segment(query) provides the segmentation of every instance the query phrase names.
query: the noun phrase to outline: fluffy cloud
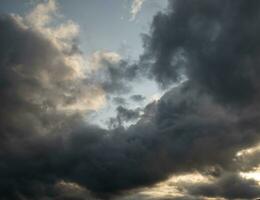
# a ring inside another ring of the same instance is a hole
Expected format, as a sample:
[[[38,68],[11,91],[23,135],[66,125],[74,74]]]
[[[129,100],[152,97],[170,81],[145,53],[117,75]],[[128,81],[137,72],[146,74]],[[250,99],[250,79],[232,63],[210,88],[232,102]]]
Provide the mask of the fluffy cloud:
[[[23,199],[27,197],[40,197],[44,190],[50,187],[48,184],[42,184],[40,180],[35,177],[33,181],[28,175],[40,172],[23,172],[27,164],[28,170],[37,165],[33,157],[38,155],[40,151],[47,156],[51,152],[47,149],[51,149],[58,144],[54,141],[57,133],[66,135],[69,131],[69,126],[79,119],[81,119],[81,115],[93,110],[99,109],[105,103],[104,92],[100,86],[91,84],[85,84],[86,80],[84,60],[75,42],[78,31],[77,26],[72,22],[62,24],[58,27],[50,27],[49,25],[52,21],[56,11],[56,5],[54,1],[50,1],[45,4],[40,4],[30,13],[24,17],[16,15],[0,15],[0,40],[1,44],[0,55],[0,66],[1,70],[0,79],[0,90],[1,98],[0,103],[1,109],[0,113],[1,123],[0,129],[1,141],[1,148],[0,152],[1,162],[1,174],[2,180],[0,184],[0,193],[1,199]]]
[[[110,122],[109,126],[112,127],[118,127],[123,126],[125,122],[129,122],[136,121],[141,117],[141,110],[140,108],[132,109],[128,109],[122,106],[118,106],[116,110],[117,112],[117,116],[114,118],[110,118]]]

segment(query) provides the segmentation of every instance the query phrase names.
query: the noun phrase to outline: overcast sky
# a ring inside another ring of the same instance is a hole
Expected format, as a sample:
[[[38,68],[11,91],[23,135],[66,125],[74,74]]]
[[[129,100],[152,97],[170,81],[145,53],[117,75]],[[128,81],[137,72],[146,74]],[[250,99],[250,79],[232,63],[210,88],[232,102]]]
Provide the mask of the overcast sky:
[[[260,48],[260,0],[223,0],[219,1],[203,0],[26,0],[0,0],[0,194],[0,200],[182,200],[243,200],[260,198],[260,94],[260,62],[259,58]]]

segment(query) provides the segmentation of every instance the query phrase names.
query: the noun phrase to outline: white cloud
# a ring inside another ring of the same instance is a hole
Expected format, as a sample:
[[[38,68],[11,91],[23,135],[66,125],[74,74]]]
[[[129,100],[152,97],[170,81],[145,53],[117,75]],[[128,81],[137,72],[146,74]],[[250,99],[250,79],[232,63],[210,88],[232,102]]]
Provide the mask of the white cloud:
[[[35,9],[30,12],[26,17],[27,20],[32,26],[40,28],[45,26],[52,20],[53,14],[55,14],[57,10],[57,5],[55,1],[56,0],[50,0],[46,3],[41,3],[36,6]]]
[[[131,19],[130,19],[131,21],[135,20],[135,19],[137,15],[140,11],[145,0],[133,0],[133,2],[131,8]]]

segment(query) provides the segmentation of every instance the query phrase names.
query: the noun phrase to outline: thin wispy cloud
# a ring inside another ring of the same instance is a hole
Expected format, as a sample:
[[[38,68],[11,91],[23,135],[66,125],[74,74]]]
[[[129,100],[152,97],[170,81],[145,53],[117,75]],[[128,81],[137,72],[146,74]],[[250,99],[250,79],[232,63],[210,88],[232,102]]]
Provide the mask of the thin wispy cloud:
[[[141,10],[143,5],[145,1],[146,0],[133,0],[133,2],[131,8],[131,12],[130,10],[131,16],[130,21],[136,20],[135,19],[137,15],[140,11]]]

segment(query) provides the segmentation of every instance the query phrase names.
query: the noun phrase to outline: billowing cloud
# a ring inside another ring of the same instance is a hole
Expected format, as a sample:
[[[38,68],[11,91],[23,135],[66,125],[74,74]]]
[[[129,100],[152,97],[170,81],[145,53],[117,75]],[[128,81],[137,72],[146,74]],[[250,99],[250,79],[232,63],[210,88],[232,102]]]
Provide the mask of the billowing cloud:
[[[145,36],[145,53],[141,58],[140,65],[129,65],[114,53],[98,53],[94,56],[92,69],[85,61],[75,41],[78,30],[72,21],[57,27],[50,26],[51,14],[56,11],[54,1],[38,5],[35,10],[26,16],[0,16],[0,97],[0,137],[0,199],[7,200],[40,199],[101,199],[116,198],[134,189],[152,186],[171,177],[195,172],[213,181],[206,183],[187,185],[175,184],[187,191],[179,199],[198,199],[209,197],[221,197],[229,199],[258,197],[259,193],[259,184],[254,180],[246,180],[241,173],[254,170],[259,164],[255,156],[260,153],[256,147],[260,141],[259,85],[258,78],[259,72],[258,43],[260,30],[258,22],[260,4],[258,0],[217,1],[201,0],[169,0],[169,12],[155,15],[150,35]],[[138,110],[132,110],[121,106],[117,109],[120,120],[130,120],[139,117],[138,122],[127,128],[121,126],[108,130],[89,124],[84,117],[89,111],[97,109],[104,104],[104,96],[121,90],[126,91],[127,81],[132,81],[141,66],[165,88],[186,75],[186,81],[171,89],[158,100],[147,105],[140,116]],[[233,182],[238,183],[227,188]]]
[[[257,43],[258,39],[255,35],[259,30],[257,19],[259,15],[257,11],[259,1],[253,1],[247,2],[242,0],[234,2],[230,0],[213,2],[207,0],[199,1],[195,0],[189,1],[176,1],[172,0],[169,4],[170,13],[159,13],[154,19],[150,36],[144,36],[145,40],[146,52],[143,56],[143,61],[147,66],[151,66],[150,72],[162,86],[166,86],[174,82],[178,81],[183,72],[191,82],[202,90],[210,93],[220,100],[240,102],[252,100],[254,95],[258,95],[257,91],[259,90],[257,78],[259,62],[257,58],[259,50]]]

